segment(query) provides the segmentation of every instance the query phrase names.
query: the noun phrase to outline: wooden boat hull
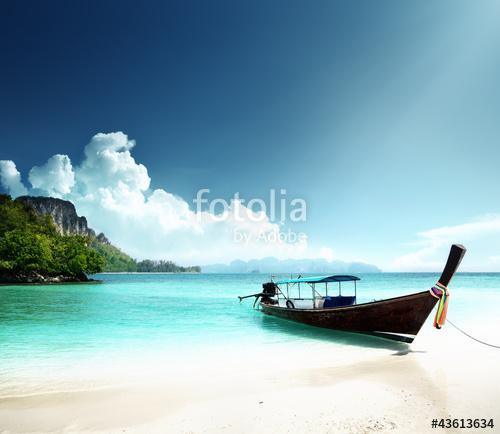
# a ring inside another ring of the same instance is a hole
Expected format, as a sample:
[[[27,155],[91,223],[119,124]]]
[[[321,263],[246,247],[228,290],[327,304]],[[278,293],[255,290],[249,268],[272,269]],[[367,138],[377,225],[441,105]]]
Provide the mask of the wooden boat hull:
[[[433,309],[436,304],[437,299],[431,295],[429,290],[409,295],[366,303],[349,306],[325,309],[294,309],[261,302],[260,307],[265,314],[314,326],[330,329],[374,335],[390,339],[411,343]]]

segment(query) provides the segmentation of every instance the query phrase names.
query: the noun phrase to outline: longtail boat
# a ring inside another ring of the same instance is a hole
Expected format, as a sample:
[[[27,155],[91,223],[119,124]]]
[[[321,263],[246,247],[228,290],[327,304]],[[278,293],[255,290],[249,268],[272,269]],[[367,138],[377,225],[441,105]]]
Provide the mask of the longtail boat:
[[[447,262],[437,283],[429,290],[392,298],[358,304],[356,283],[361,278],[349,275],[339,275],[308,277],[301,277],[294,279],[271,281],[263,284],[263,289],[260,293],[239,297],[240,301],[249,297],[255,297],[254,308],[257,304],[264,314],[324,328],[373,335],[389,339],[411,343],[437,303],[438,306],[434,322],[435,328],[441,328],[445,321],[449,298],[448,286],[466,251],[462,245],[454,244],[451,248]],[[344,296],[341,292],[341,283],[349,281],[354,282],[354,296]],[[328,295],[329,283],[336,291],[338,286],[338,295]],[[310,297],[301,296],[306,290]],[[298,297],[291,297],[292,292],[298,293]],[[325,291],[323,296],[319,291],[322,287]]]

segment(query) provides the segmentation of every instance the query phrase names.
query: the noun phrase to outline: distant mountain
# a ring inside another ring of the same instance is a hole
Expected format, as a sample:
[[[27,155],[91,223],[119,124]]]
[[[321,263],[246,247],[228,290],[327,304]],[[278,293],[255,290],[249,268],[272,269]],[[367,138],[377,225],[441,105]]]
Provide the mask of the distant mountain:
[[[272,257],[247,261],[237,260],[233,261],[229,264],[215,264],[202,266],[202,272],[207,273],[299,273],[337,274],[372,273],[378,273],[382,271],[376,266],[359,262],[347,262],[336,260],[330,262],[324,259],[292,259],[282,260]]]

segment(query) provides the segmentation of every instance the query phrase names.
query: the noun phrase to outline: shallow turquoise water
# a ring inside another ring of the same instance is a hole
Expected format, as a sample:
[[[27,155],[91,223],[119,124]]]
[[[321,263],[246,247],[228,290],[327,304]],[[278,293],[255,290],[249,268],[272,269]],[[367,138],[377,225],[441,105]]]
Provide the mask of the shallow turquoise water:
[[[257,274],[219,275],[212,274],[188,275],[162,274],[128,275],[103,274],[98,276],[104,282],[100,284],[58,285],[50,286],[0,286],[0,388],[23,390],[23,381],[37,381],[37,377],[52,374],[52,378],[65,371],[93,362],[116,360],[133,354],[136,360],[156,354],[168,354],[179,360],[202,359],[204,354],[214,350],[229,351],[238,358],[238,349],[265,348],[278,350],[305,344],[309,348],[324,346],[343,348],[363,348],[368,351],[379,348],[399,349],[403,344],[388,342],[379,339],[317,329],[265,316],[251,308],[253,299],[240,304],[236,296],[258,292],[262,282],[267,281],[270,276]],[[463,326],[476,330],[499,330],[500,274],[465,273],[456,275],[450,286],[452,295],[449,318]],[[431,273],[383,273],[360,275],[362,279],[358,286],[358,302],[369,301],[424,290],[433,285],[439,276]],[[354,287],[347,282],[343,287],[343,294],[349,294]]]

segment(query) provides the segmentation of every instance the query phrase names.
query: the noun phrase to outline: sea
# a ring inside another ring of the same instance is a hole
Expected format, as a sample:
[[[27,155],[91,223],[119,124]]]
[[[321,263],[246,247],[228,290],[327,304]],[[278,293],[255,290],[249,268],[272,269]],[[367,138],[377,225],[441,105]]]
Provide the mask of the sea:
[[[267,316],[253,307],[253,298],[239,302],[238,296],[260,292],[262,283],[270,280],[270,276],[262,274],[149,274],[100,274],[93,277],[102,283],[82,284],[0,286],[0,397],[34,394],[65,390],[97,388],[142,381],[145,376],[193,376],[206,371],[209,366],[219,370],[225,366],[246,369],[284,369],[300,361],[310,366],[328,363],[348,364],[379,355],[403,353],[416,344],[425,347],[428,342],[442,342],[447,333],[457,342],[470,339],[447,324],[441,331],[432,327],[433,312],[412,346],[373,337],[320,329]],[[500,345],[500,273],[457,273],[449,286],[451,294],[448,318],[467,333]],[[378,273],[361,275],[357,287],[358,302],[377,300],[429,289],[440,275],[432,273]],[[353,282],[345,282],[342,286],[343,295],[354,294]]]

